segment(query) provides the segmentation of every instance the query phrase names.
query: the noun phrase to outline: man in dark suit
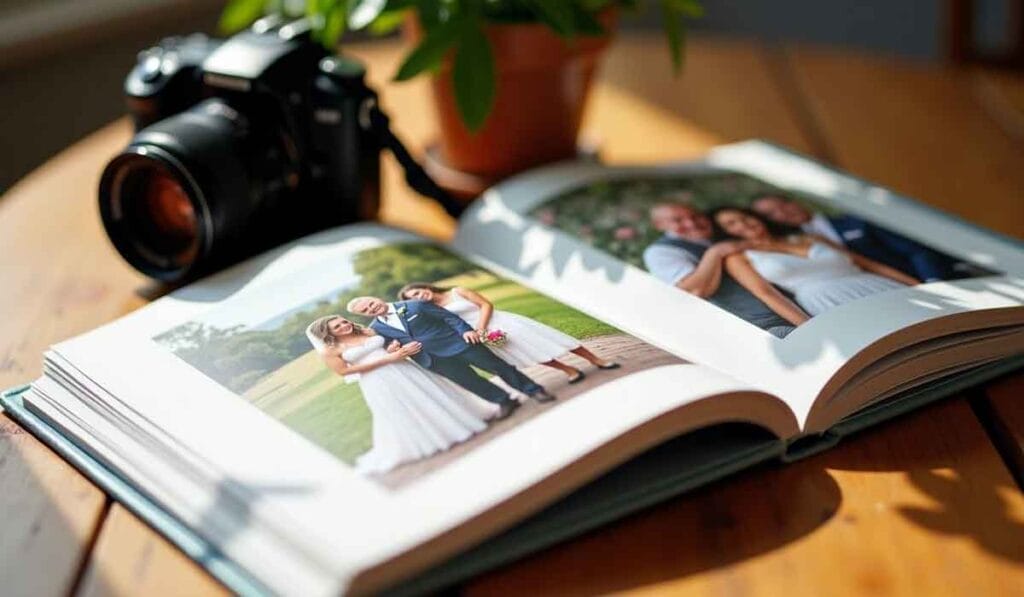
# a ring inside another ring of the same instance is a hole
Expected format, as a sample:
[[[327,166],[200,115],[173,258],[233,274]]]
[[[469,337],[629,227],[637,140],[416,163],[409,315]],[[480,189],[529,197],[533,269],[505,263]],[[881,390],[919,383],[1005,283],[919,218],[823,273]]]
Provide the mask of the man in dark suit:
[[[473,367],[496,375],[513,388],[540,402],[549,402],[556,399],[533,380],[497,356],[484,345],[478,333],[459,316],[428,301],[413,300],[389,303],[375,297],[359,297],[350,301],[347,307],[350,312],[373,318],[369,327],[385,338],[403,344],[416,341],[422,345],[422,351],[410,357],[419,365],[450,380],[484,399],[500,406],[498,420],[507,417],[520,405],[502,388],[478,375]]]
[[[887,265],[926,282],[943,280],[958,277],[955,272],[957,261],[903,236],[883,229],[854,216],[848,215],[829,217],[817,212],[812,212],[796,201],[773,195],[767,195],[755,199],[751,204],[752,210],[773,222],[798,229],[806,233],[819,235],[870,259]]]

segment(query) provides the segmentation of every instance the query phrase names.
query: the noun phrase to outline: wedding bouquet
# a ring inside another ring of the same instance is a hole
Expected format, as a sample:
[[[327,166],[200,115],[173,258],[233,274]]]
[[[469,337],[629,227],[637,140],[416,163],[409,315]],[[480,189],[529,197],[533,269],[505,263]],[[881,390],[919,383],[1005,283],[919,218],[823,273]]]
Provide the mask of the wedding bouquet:
[[[492,347],[500,347],[505,345],[508,341],[508,334],[502,330],[498,329],[488,330],[483,334],[483,338],[485,345]]]

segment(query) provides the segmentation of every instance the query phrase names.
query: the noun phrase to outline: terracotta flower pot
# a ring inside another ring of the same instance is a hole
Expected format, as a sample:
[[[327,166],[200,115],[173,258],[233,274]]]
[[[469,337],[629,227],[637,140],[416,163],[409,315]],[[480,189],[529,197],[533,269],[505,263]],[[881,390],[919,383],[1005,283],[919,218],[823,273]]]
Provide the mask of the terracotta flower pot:
[[[461,176],[462,187],[476,179],[482,184],[494,182],[514,173],[545,163],[574,157],[578,133],[593,74],[601,54],[610,42],[611,36],[580,36],[572,41],[565,41],[542,24],[510,24],[506,25],[489,25],[484,29],[494,53],[496,77],[496,97],[493,109],[480,130],[471,133],[462,122],[455,100],[452,78],[452,57],[447,58],[432,83],[441,136],[437,155],[429,156],[434,162],[432,172],[442,184]],[[417,43],[423,31],[415,19],[410,19],[405,29],[407,37]],[[612,32],[617,16],[616,11],[605,11],[598,18],[607,31]],[[466,194],[467,188],[456,189]]]

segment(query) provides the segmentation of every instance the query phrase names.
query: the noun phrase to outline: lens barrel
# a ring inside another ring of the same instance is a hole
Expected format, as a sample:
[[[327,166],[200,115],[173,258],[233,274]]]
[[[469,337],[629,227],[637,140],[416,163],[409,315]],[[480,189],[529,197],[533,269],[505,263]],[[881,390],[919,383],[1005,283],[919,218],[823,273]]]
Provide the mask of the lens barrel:
[[[254,190],[246,159],[247,127],[236,111],[217,98],[203,102],[184,112],[161,121],[139,132],[124,151],[109,164],[101,177],[99,199],[102,220],[115,247],[132,266],[149,276],[169,282],[178,281],[231,261],[241,230],[249,224],[262,199]]]
[[[204,214],[205,204],[198,188],[176,158],[155,147],[131,146],[108,165],[101,182],[101,215],[109,236],[121,255],[132,265],[147,275],[171,282],[184,274],[203,252],[209,235],[204,229],[208,221]]]

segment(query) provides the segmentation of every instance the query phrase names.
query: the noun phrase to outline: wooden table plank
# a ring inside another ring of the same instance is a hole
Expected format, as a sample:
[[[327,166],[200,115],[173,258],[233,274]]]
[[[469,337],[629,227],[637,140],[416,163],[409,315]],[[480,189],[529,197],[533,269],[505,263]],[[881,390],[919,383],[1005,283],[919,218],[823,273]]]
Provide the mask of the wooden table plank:
[[[26,383],[41,373],[42,352],[54,342],[76,335],[122,315],[145,303],[136,292],[153,286],[116,257],[102,229],[95,197],[101,169],[116,151],[127,143],[130,133],[127,122],[122,121],[107,127],[73,145],[11,188],[0,202],[0,254],[4,255],[0,309],[6,316],[0,320],[0,388]]]
[[[797,84],[807,99],[809,109],[831,147],[831,157],[838,165],[863,177],[924,201],[984,226],[1012,235],[1021,235],[1024,224],[1024,145],[1006,134],[979,103],[973,91],[970,72],[835,51],[799,48],[791,52],[791,63]]]
[[[990,431],[1007,465],[1015,476],[1019,486],[1024,489],[1024,375],[1017,375],[999,381],[985,388],[985,393]]]
[[[471,583],[468,594],[472,596],[507,594],[594,594],[631,589],[643,593],[702,595],[1019,595],[1024,582],[1024,499],[994,454],[987,438],[964,401],[954,400],[923,410],[849,440],[833,450],[788,466],[754,471],[672,501],[566,545],[556,547]]]
[[[0,593],[9,597],[31,597],[63,594],[71,589],[102,519],[106,504],[104,494],[4,414],[0,414],[0,534]]]
[[[124,595],[177,595],[195,597],[228,595],[228,591],[214,581],[177,549],[122,506],[115,504],[111,509],[94,549],[76,595],[80,597],[102,597]]]
[[[120,315],[143,302],[132,294],[142,278],[109,256],[110,250],[102,234],[95,208],[94,189],[99,170],[115,146],[126,142],[128,129],[120,124],[79,142],[12,188],[0,202],[0,254],[4,255],[0,311],[6,315],[0,321],[0,389],[28,382],[40,373],[42,351],[53,342],[84,331]],[[74,583],[105,511],[105,495],[49,450],[4,417],[0,445],[0,510],[4,521],[0,541],[0,582],[4,594],[55,595],[68,591]],[[51,217],[41,218],[29,214],[42,213],[42,201],[51,206]],[[34,255],[39,258],[27,262],[17,256]]]
[[[997,124],[1009,135],[1024,143],[1024,73],[1017,71],[986,69],[974,70],[973,80],[974,92],[980,104]]]
[[[988,412],[993,418],[990,422],[991,431],[998,435],[993,439],[1000,443],[1000,449],[1007,464],[1012,467],[1019,486],[1024,487],[1024,375],[1003,380],[986,389]],[[974,89],[979,102],[996,123],[1010,136],[1024,144],[1024,73],[999,70],[978,70],[974,76]],[[1016,197],[1018,204],[1024,202],[1024,198]],[[1017,232],[1018,236],[1024,235],[1024,232]]]
[[[468,594],[593,594],[632,589],[638,592],[697,595],[1015,595],[1024,587],[1024,499],[993,454],[988,440],[963,400],[952,400],[858,436],[834,450],[793,465],[750,472],[640,514],[576,542],[557,547],[474,582]]]
[[[674,77],[663,39],[655,36],[623,35],[608,53],[600,72],[600,84],[595,90],[584,122],[584,133],[599,140],[603,160],[612,163],[649,162],[700,157],[714,145],[756,138],[768,139],[806,153],[813,153],[813,147],[775,76],[770,54],[755,44],[711,37],[698,37],[690,44],[682,77]]]

